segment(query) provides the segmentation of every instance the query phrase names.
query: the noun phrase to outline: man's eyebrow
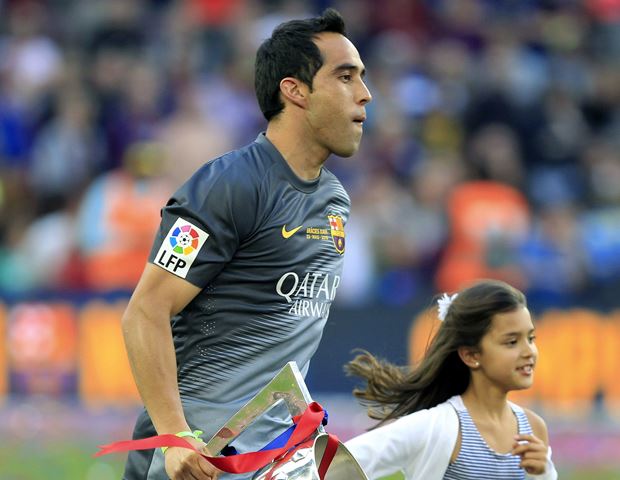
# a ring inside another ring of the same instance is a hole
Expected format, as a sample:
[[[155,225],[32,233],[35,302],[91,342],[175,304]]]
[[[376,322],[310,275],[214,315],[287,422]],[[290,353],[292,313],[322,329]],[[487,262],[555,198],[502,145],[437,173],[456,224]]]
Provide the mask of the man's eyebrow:
[[[363,79],[364,78],[366,73],[366,69],[365,68],[361,68],[361,70],[359,66],[352,64],[347,63],[339,65],[333,69],[332,73],[337,74],[343,71],[349,70],[354,71],[360,71],[360,75]]]

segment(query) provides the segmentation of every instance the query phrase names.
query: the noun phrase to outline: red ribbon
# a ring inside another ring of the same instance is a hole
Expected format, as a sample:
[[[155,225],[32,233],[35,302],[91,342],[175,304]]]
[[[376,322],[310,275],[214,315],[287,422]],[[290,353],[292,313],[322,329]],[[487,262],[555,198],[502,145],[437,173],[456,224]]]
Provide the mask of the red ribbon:
[[[316,402],[312,402],[302,414],[286,444],[280,448],[248,453],[239,454],[227,457],[212,457],[205,455],[184,439],[172,434],[165,434],[138,440],[131,440],[115,442],[107,445],[99,446],[100,450],[93,456],[97,457],[111,453],[150,449],[164,447],[180,447],[193,450],[217,468],[228,473],[246,473],[253,472],[262,468],[300,443],[316,431],[321,424],[324,416],[324,409]],[[319,469],[325,473],[337,449],[338,440],[331,434]]]
[[[329,433],[326,447],[318,469],[319,478],[323,480],[336,453],[338,448],[339,442],[338,438],[334,435],[330,434]]]

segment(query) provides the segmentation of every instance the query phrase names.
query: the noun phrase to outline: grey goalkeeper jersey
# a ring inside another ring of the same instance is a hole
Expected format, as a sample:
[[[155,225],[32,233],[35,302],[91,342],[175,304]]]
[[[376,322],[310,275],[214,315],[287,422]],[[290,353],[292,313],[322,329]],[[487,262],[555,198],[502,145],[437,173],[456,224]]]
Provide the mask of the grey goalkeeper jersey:
[[[178,367],[178,381],[186,416],[191,427],[204,430],[206,440],[277,373],[288,361],[295,361],[305,376],[312,355],[316,350],[340,281],[345,247],[345,227],[349,214],[350,200],[345,190],[333,174],[323,167],[317,180],[303,181],[297,177],[277,150],[262,133],[254,143],[204,164],[174,195],[163,210],[161,226],[149,258],[150,262],[203,289],[192,302],[171,320]],[[150,422],[144,413],[139,421],[134,437],[146,436]],[[261,449],[270,439],[265,432],[265,438],[254,438],[246,450]],[[160,478],[150,474],[147,478]]]

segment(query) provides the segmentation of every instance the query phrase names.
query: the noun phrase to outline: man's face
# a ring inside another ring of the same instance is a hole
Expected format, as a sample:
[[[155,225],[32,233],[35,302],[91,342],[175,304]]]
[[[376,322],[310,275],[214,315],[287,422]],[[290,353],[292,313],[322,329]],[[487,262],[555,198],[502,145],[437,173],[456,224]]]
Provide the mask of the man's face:
[[[339,34],[331,32],[325,32],[318,35],[315,41],[322,54],[324,62],[313,79],[313,89],[309,94],[306,118],[310,132],[315,136],[316,142],[330,152],[343,157],[349,157],[358,150],[363,131],[363,123],[366,118],[365,106],[372,98],[363,80],[365,70],[357,50],[347,38]]]

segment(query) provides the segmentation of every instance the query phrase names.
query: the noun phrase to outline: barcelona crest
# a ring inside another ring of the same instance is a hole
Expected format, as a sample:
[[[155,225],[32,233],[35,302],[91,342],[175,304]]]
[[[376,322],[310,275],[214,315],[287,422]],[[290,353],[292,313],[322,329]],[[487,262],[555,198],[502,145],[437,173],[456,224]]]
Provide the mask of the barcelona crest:
[[[330,224],[332,240],[333,240],[336,251],[340,254],[343,254],[345,250],[345,233],[341,215],[328,215],[329,224]]]

